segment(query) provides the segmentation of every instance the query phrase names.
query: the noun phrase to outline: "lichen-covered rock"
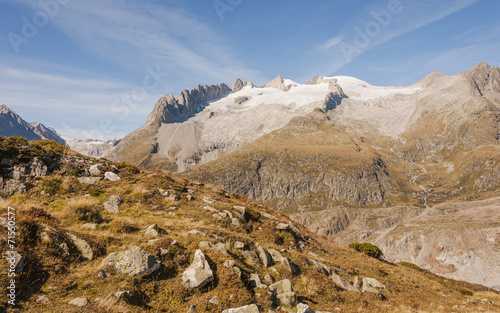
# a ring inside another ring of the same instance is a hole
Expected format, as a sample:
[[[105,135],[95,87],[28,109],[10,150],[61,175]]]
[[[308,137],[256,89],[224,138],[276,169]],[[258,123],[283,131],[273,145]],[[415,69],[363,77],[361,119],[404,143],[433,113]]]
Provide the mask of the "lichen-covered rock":
[[[147,230],[146,228],[145,236],[151,236],[155,237],[159,235],[159,229],[157,224],[155,222],[155,224],[148,226]]]
[[[207,261],[205,256],[202,251],[198,249],[195,253],[194,259],[191,265],[186,269],[182,275],[182,285],[189,288],[201,288],[214,280],[214,275]]]
[[[274,262],[279,263],[281,263],[283,258],[283,255],[282,257],[281,253],[274,249],[270,248],[266,250],[268,251],[268,252],[271,256]]]
[[[267,289],[268,287],[267,285],[263,284],[259,276],[259,275],[254,273],[250,275],[249,284],[251,288],[262,288]]]
[[[300,274],[300,270],[299,266],[295,264],[292,260],[286,257],[285,257],[283,258],[282,259],[282,263],[286,269],[287,269],[294,275],[298,275]]]
[[[362,284],[364,286],[370,286],[381,290],[385,290],[386,288],[386,286],[381,283],[377,280],[373,278],[365,277],[363,277]]]
[[[328,276],[329,275],[332,273],[331,268],[327,265],[316,260],[312,259],[308,259],[308,261],[314,265],[320,273],[321,273]]]
[[[79,297],[81,298],[76,298],[70,301],[68,304],[71,305],[79,307],[83,307],[87,305],[89,302],[87,298],[85,298]]]
[[[296,296],[292,287],[290,280],[286,279],[284,279],[269,286],[269,290],[273,293],[279,305],[288,305],[292,306],[294,305],[296,300]]]
[[[110,181],[117,181],[121,179],[118,175],[112,172],[106,172],[104,176],[105,176],[105,179],[108,179]]]
[[[269,252],[264,249],[260,244],[256,243],[255,245],[257,249],[260,259],[265,267],[268,267],[272,265],[273,264],[273,260],[271,254],[270,256]]]
[[[44,177],[46,176],[48,172],[48,168],[47,167],[42,160],[37,157],[35,157],[31,163],[30,166],[30,171],[31,169],[30,175],[34,176],[35,177]]]
[[[258,254],[254,251],[247,250],[242,252],[242,255],[245,260],[248,264],[256,266],[259,265],[259,258]]]
[[[150,253],[136,246],[132,246],[131,248],[125,251],[111,253],[101,262],[101,267],[105,267],[110,266],[115,268],[119,272],[130,276],[149,275],[160,268],[160,262]]]
[[[112,195],[108,200],[109,201],[104,202],[104,209],[112,213],[118,213],[120,204],[123,202],[120,196],[116,195]]]
[[[89,173],[92,175],[100,175],[101,173],[101,165],[99,164],[94,164],[89,167]]]
[[[310,309],[308,305],[302,303],[298,303],[300,304],[297,304],[297,313],[316,313],[311,309]]]

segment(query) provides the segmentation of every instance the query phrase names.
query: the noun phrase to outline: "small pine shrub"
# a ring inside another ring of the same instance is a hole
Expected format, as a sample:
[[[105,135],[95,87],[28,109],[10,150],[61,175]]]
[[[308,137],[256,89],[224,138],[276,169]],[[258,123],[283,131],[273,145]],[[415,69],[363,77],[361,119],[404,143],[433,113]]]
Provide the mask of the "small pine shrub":
[[[356,242],[350,244],[349,247],[359,252],[363,252],[369,256],[377,259],[381,259],[383,255],[383,252],[376,246],[372,244],[368,243],[360,243]]]

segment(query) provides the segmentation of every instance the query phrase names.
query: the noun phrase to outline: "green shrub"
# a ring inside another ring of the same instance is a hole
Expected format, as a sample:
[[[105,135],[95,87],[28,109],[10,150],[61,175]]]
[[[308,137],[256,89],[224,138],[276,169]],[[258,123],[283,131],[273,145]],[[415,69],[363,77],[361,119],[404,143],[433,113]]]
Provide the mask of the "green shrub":
[[[66,173],[68,175],[73,176],[77,176],[81,173],[81,169],[76,165],[72,162],[68,162],[65,167]]]
[[[56,195],[61,189],[62,185],[62,179],[57,177],[50,177],[52,178],[47,178],[41,182],[41,188],[45,190],[48,194],[52,195]]]
[[[360,243],[356,242],[350,244],[349,247],[356,250],[356,251],[365,253],[366,254],[371,257],[373,257],[377,259],[379,259],[383,256],[383,252],[376,246],[372,244],[368,243]]]
[[[140,173],[140,170],[135,166],[131,164],[124,162],[120,162],[122,163],[116,163],[116,165],[118,168],[127,170],[128,172],[132,174],[136,174]]]
[[[422,268],[421,268],[415,264],[413,263],[402,261],[403,262],[399,262],[398,264],[405,267],[413,269],[418,271],[422,271]]]

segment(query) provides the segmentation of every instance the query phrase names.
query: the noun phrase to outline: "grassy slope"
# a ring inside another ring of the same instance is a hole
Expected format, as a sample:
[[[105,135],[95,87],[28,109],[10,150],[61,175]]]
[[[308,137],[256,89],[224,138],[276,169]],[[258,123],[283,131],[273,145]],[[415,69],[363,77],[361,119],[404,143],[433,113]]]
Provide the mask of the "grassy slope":
[[[271,274],[276,280],[290,278],[299,301],[309,304],[314,310],[331,310],[338,306],[345,312],[451,312],[453,305],[466,305],[464,312],[492,312],[500,309],[496,306],[481,304],[479,299],[487,297],[500,304],[500,295],[486,291],[478,291],[472,296],[463,295],[455,288],[418,270],[377,260],[308,232],[301,226],[302,231],[308,238],[304,251],[293,247],[298,243],[290,233],[277,231],[274,221],[260,215],[257,211],[267,211],[278,217],[280,221],[288,221],[287,217],[238,195],[176,179],[159,172],[134,173],[134,168],[122,166],[118,171],[123,180],[117,182],[101,181],[95,186],[79,184],[73,176],[55,174],[46,178],[26,194],[13,196],[0,202],[0,215],[5,216],[8,205],[18,209],[17,221],[19,228],[18,239],[20,243],[18,250],[27,256],[25,273],[18,279],[19,298],[22,312],[186,312],[190,304],[198,305],[198,312],[219,312],[223,309],[256,302],[264,313],[271,307],[272,301],[264,290],[249,288],[246,279],[240,280],[233,271],[221,265],[225,260],[233,258],[243,271],[243,279],[252,273]],[[288,257],[301,267],[301,276],[293,276],[279,264],[274,266],[277,272],[258,266],[246,265],[238,251],[230,247],[228,255],[209,250],[205,251],[217,279],[202,290],[187,290],[180,285],[182,272],[190,263],[199,242],[205,240],[215,241],[210,234],[222,236],[229,243],[239,240],[253,246],[256,241],[266,248],[286,249],[283,255]],[[102,259],[111,252],[123,250],[131,244],[140,246],[159,257],[159,248],[170,250],[162,259],[162,269],[148,277],[132,278],[120,274],[103,280],[97,276]],[[386,301],[369,294],[361,295],[339,289],[328,277],[317,272],[313,266],[306,263],[309,252],[316,253],[317,259],[330,266],[339,268],[341,276],[352,282],[355,276],[376,278],[389,288],[384,293]],[[71,250],[70,255],[64,255],[58,247],[41,241],[40,236],[43,225],[49,225],[63,232],[71,232],[91,243],[97,259],[90,261],[81,260],[77,251]],[[252,219],[244,225],[246,229],[234,227],[228,220],[218,220],[203,208],[205,196],[217,200],[212,206],[220,210],[226,209],[234,213],[233,205],[242,205],[250,209]],[[102,210],[102,203],[115,193],[125,199],[118,214],[112,214]],[[155,243],[144,237],[145,228],[156,222],[164,232]],[[134,302],[116,301],[112,293],[121,290],[133,290],[138,295]],[[53,195],[42,193],[46,182],[61,179],[60,190]],[[76,297],[88,297],[92,303],[83,309],[66,304]],[[159,194],[157,188],[169,189],[180,196],[181,200],[174,201]],[[81,228],[88,220],[100,221],[97,231]],[[50,305],[37,304],[34,299],[45,294],[52,301]],[[219,296],[220,306],[209,304],[207,297]],[[194,229],[204,231],[206,235],[187,235],[188,231]],[[0,277],[3,286],[7,275],[2,270]],[[106,299],[99,305],[93,301],[98,297]],[[2,258],[0,268],[7,268],[6,260]],[[188,193],[196,198],[187,202]],[[467,299],[475,299],[476,304],[468,303]],[[2,293],[0,299],[4,304],[6,299]],[[178,241],[175,246],[170,245],[173,240]],[[2,254],[7,249],[2,244]],[[111,166],[105,160],[102,165]],[[176,206],[176,211],[168,210]]]

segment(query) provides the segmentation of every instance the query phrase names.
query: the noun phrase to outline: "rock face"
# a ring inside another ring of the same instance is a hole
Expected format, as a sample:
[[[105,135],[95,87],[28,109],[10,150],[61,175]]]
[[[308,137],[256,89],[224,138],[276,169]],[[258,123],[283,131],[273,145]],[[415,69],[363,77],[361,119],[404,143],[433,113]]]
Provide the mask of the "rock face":
[[[131,276],[148,275],[159,269],[161,264],[152,254],[136,246],[132,246],[129,250],[109,254],[101,263],[101,267],[111,266],[119,272]]]
[[[202,251],[198,249],[195,253],[193,261],[189,268],[185,270],[182,276],[182,282],[183,286],[190,288],[201,288],[205,286],[214,280],[214,275]]]

